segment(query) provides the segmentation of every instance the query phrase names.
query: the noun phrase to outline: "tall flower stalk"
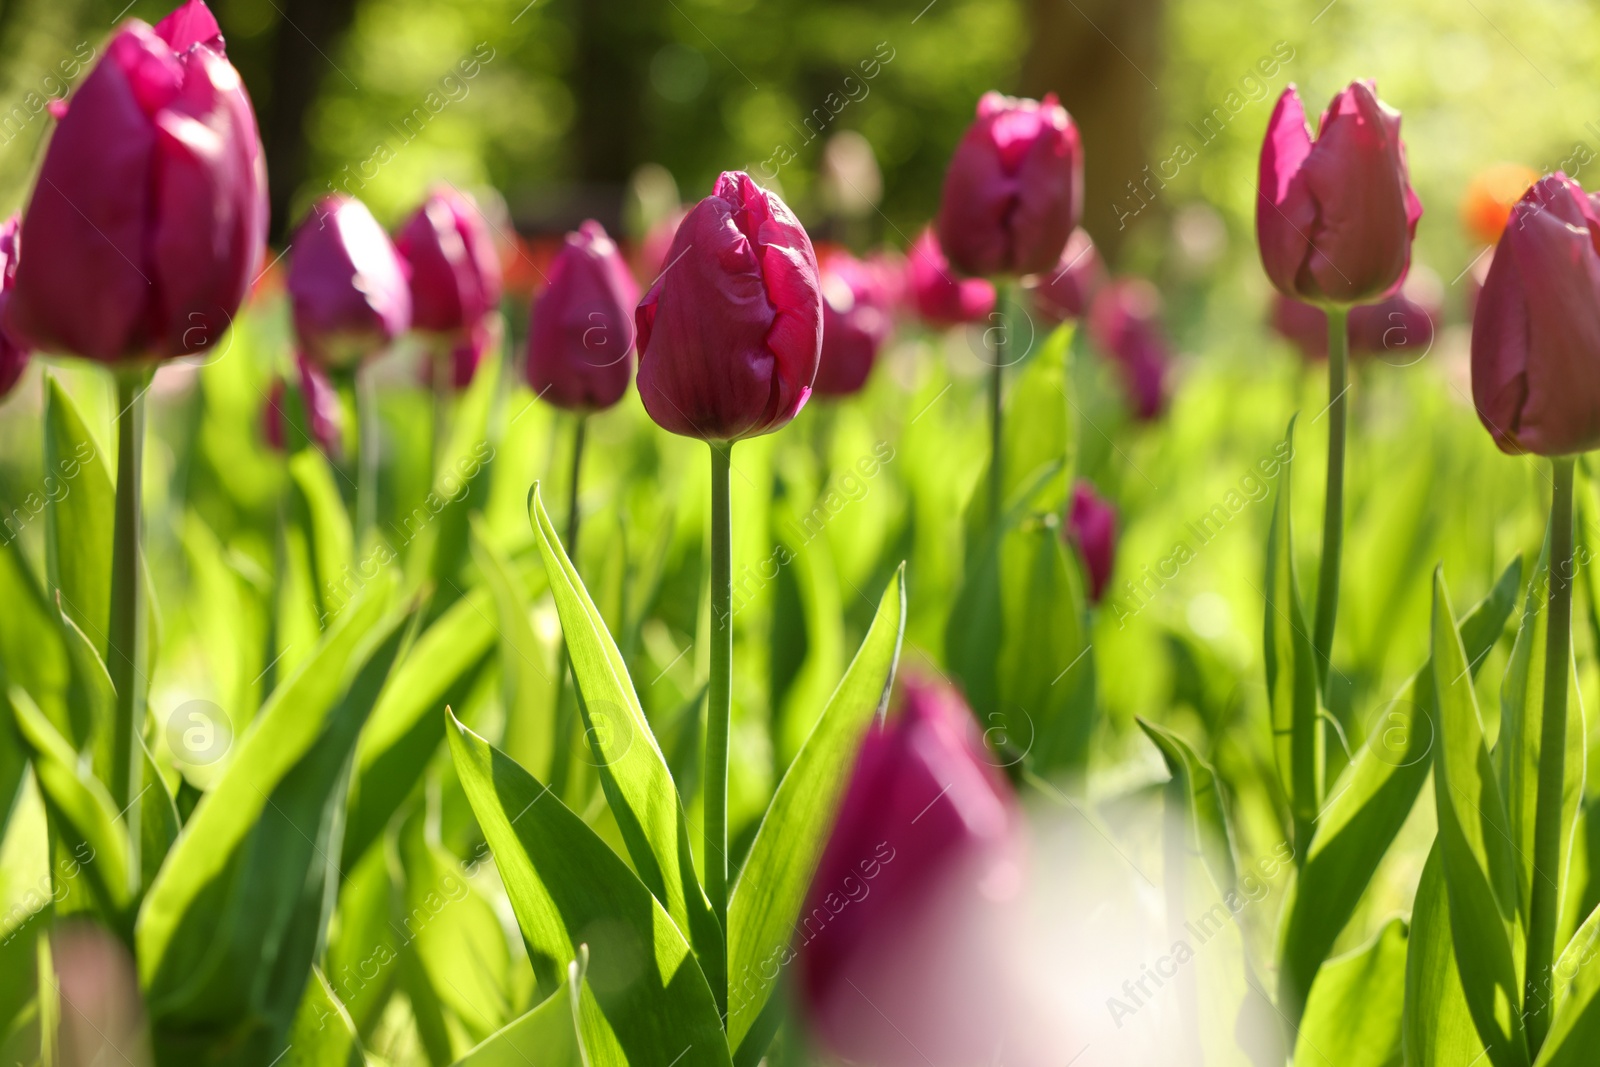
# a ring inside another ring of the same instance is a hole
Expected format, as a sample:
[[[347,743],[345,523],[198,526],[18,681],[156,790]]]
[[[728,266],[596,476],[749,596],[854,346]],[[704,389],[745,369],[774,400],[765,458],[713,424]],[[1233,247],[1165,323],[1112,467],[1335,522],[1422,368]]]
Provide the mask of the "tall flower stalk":
[[[1319,674],[1326,686],[1331,667],[1331,651],[1335,626],[1341,567],[1344,520],[1344,476],[1347,427],[1348,313],[1342,306],[1328,310],[1328,446],[1321,560],[1319,566],[1313,639]]]
[[[721,175],[712,193],[686,215],[675,235],[665,269],[637,308],[640,397],[651,419],[671,432],[706,441],[712,456],[709,581],[713,639],[705,737],[703,879],[707,899],[723,930],[727,931],[728,889],[726,800],[732,705],[731,511],[729,493],[732,447],[737,440],[775,431],[790,422],[806,402],[818,371],[823,328],[821,286],[815,253],[808,235],[787,206],[740,171]],[[725,1018],[728,1004],[726,941],[717,960],[705,972],[721,976],[712,992]]]
[[[138,825],[137,809],[143,769],[140,735],[145,713],[146,696],[147,613],[141,569],[142,513],[141,509],[143,444],[145,431],[145,394],[152,375],[148,368],[133,366],[117,371],[118,413],[117,417],[118,453],[113,539],[110,614],[108,633],[108,668],[116,694],[117,715],[112,727],[112,757],[110,790],[117,803],[124,808],[129,827]],[[130,832],[130,843],[137,849],[139,834]]]

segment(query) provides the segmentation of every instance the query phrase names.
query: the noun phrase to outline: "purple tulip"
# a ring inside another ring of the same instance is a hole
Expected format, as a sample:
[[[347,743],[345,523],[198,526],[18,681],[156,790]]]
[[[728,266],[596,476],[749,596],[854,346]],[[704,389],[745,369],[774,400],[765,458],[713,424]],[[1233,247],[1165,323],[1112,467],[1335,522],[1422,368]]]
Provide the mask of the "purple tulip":
[[[1408,270],[1412,240],[1423,208],[1410,186],[1404,146],[1400,136],[1400,113],[1379,101],[1373,81],[1355,81],[1333,99],[1323,116],[1314,142],[1307,127],[1303,105],[1293,83],[1285,89],[1270,118],[1260,157],[1256,231],[1264,268],[1271,282],[1284,294],[1307,302],[1347,306],[1368,302],[1398,285]]]
[[[590,219],[569,235],[548,269],[549,285],[533,308],[529,334],[526,374],[531,387],[544,399],[565,409],[589,412],[609,408],[622,399],[632,374],[635,334],[632,316],[640,292],[618,249],[599,222]]]
[[[308,429],[311,438],[330,456],[338,457],[342,451],[343,431],[343,411],[337,392],[323,371],[303,355],[297,355],[298,387],[294,403],[299,407],[292,411],[286,382],[281,378],[274,379],[262,417],[263,434],[270,448],[283,452],[291,434],[297,439],[296,447],[301,447],[301,432]]]
[[[402,228],[395,242],[397,251],[409,266],[413,329],[461,338],[499,305],[502,288],[500,260],[488,224],[472,199],[446,185],[433,191]]]
[[[696,204],[677,229],[663,272],[642,299],[636,313],[639,360],[638,387],[645,409],[656,423],[671,432],[708,441],[731,441],[772,432],[788,423],[806,403],[818,367],[822,329],[820,284],[814,248],[803,227],[782,200],[761,188],[744,172],[725,172],[718,180],[713,194]]]
[[[1088,309],[1094,294],[1105,281],[1105,271],[1090,235],[1080,227],[1073,231],[1056,265],[1049,270],[1032,276],[1027,285],[1036,312],[1045,320],[1055,323],[1082,317]]]
[[[4,322],[6,305],[10,302],[17,267],[19,218],[14,215],[0,225],[0,323]],[[6,396],[16,385],[26,368],[30,353],[27,348],[14,340],[0,327],[0,398]]]
[[[330,195],[318,201],[293,237],[288,279],[295,328],[305,354],[324,369],[333,372],[348,371],[404,333],[411,321],[412,304],[405,266],[390,239],[362,202],[348,196]]]
[[[994,766],[971,713],[954,689],[908,681],[904,684],[898,713],[867,736],[810,889],[794,946],[802,1004],[815,1035],[840,1059],[889,1067],[921,1067],[989,1063],[1006,1030],[1006,916],[1021,897],[1024,855],[1020,815],[1011,788]]]
[[[890,295],[881,270],[841,252],[827,258],[820,267],[823,298],[823,336],[820,360],[814,387],[819,395],[839,397],[854,394],[864,386],[880,349],[887,339],[890,326],[889,305]]]
[[[1088,596],[1091,603],[1099,603],[1113,570],[1116,540],[1117,514],[1115,507],[1099,495],[1088,481],[1080,479],[1076,482],[1068,513],[1066,534],[1080,556],[1088,582]]]
[[[1536,183],[1513,208],[1477,302],[1472,328],[1472,388],[1478,415],[1503,452],[1561,456],[1600,448],[1600,378],[1594,373],[1596,353],[1600,351],[1600,214],[1578,184],[1559,172]]]
[[[1171,358],[1171,349],[1160,323],[1160,297],[1153,285],[1141,279],[1128,279],[1109,283],[1101,288],[1090,308],[1089,327],[1091,336],[1102,353],[1115,363],[1122,379],[1131,412],[1140,421],[1154,420],[1164,411],[1166,402],[1166,380]]]
[[[254,113],[239,75],[228,61],[216,22],[202,0],[192,0],[152,28],[135,19],[125,22],[108,43],[104,56],[78,88],[49,143],[22,224],[22,243],[32,251],[17,271],[14,293],[5,310],[5,329],[33,349],[70,353],[105,362],[170,358],[209,349],[226,332],[261,261],[267,224],[266,175]]]
[[[996,307],[996,292],[993,284],[983,278],[963,278],[957,275],[943,253],[935,230],[930,225],[909,250],[906,274],[912,301],[919,316],[930,325],[945,327],[985,321]]]
[[[1013,98],[991,91],[979,100],[976,118],[956,149],[946,175],[938,224],[940,241],[951,262],[964,273],[977,276],[1024,275],[1046,271],[1056,263],[1081,214],[1083,190],[1081,145],[1076,125],[1052,93],[1040,101]]]

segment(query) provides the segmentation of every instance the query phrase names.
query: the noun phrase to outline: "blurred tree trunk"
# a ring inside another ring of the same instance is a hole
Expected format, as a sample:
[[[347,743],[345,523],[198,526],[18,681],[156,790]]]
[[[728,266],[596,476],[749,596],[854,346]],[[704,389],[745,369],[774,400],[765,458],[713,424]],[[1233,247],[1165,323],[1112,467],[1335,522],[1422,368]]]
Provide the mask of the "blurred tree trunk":
[[[280,245],[292,221],[293,197],[308,175],[309,161],[306,121],[325,79],[346,77],[334,65],[340,41],[353,20],[358,0],[276,0],[282,16],[273,31],[267,80],[263,86],[250,86],[257,109],[267,163],[270,192],[271,224],[270,241]]]
[[[1085,156],[1084,224],[1107,260],[1114,264],[1128,230],[1118,217],[1139,204],[1127,184],[1141,185],[1145,166],[1153,161],[1147,148],[1156,127],[1164,0],[1028,0],[1030,47],[1023,69],[1023,91],[1034,98],[1055,91],[1080,128]]]

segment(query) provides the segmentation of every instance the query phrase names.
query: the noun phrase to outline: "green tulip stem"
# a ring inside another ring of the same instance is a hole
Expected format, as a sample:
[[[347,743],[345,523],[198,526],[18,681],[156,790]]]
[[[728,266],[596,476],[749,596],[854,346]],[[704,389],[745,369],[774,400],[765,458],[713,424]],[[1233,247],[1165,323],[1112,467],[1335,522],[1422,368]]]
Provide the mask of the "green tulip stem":
[[[379,468],[379,416],[376,385],[370,368],[358,368],[354,371],[358,436],[358,455],[356,525],[356,542],[358,547],[364,545],[369,534],[376,529]]]
[[[1561,904],[1560,887],[1562,871],[1561,841],[1567,726],[1567,705],[1570,662],[1570,621],[1574,546],[1573,515],[1574,457],[1565,456],[1552,459],[1553,489],[1551,508],[1548,614],[1531,888],[1525,963],[1525,1025],[1532,1054],[1536,1054],[1549,1030],[1553,1005],[1552,967]]]
[[[988,388],[990,413],[991,453],[988,490],[988,519],[991,524],[997,524],[1003,508],[1003,396],[1004,374],[1008,349],[1008,334],[1011,327],[1012,297],[1010,284],[1001,284],[998,288],[998,323],[985,332],[986,338],[993,337],[991,350],[993,361],[990,370]]]
[[[1328,452],[1322,548],[1317,587],[1313,644],[1325,702],[1331,689],[1331,652],[1334,636],[1341,565],[1344,516],[1344,473],[1347,426],[1348,356],[1347,309],[1331,308],[1327,312],[1328,340],[1329,403],[1325,412],[1328,419]]]
[[[453,387],[453,365],[451,353],[447,349],[429,353],[431,377],[431,398],[433,419],[429,475],[431,479],[438,479],[440,462],[444,454],[449,433],[450,409]]]
[[[129,870],[138,871],[139,821],[138,806],[143,768],[141,738],[146,709],[146,671],[147,620],[141,569],[142,518],[141,514],[142,462],[145,420],[145,395],[152,371],[141,367],[117,372],[118,412],[117,416],[118,456],[113,537],[108,652],[108,666],[116,696],[117,713],[112,732],[111,792],[128,825],[132,862]]]
[[[731,532],[729,482],[732,442],[714,442],[710,442],[712,462],[711,567],[710,603],[712,636],[706,734],[703,858],[707,896],[721,929],[727,931],[728,892],[727,851],[727,789],[732,677]],[[705,968],[708,974],[727,975],[725,937],[721,964]],[[719,1007],[725,1013],[727,992],[724,978],[714,992]]]
[[[573,709],[567,698],[569,662],[566,647],[563,641],[559,660],[551,759],[550,788],[557,797],[564,797],[570,773],[571,736],[574,725]],[[579,413],[574,428],[569,487],[569,499],[565,537],[565,550],[574,567],[578,567],[578,539],[580,520],[580,472],[586,437],[587,415]]]

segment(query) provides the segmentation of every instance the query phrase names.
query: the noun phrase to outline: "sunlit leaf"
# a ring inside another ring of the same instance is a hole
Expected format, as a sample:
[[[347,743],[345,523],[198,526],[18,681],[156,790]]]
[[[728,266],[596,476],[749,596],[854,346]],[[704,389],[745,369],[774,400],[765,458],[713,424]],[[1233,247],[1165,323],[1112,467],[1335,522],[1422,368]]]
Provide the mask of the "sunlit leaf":
[[[1402,1061],[1401,1029],[1407,954],[1407,928],[1403,919],[1391,919],[1370,942],[1348,954],[1326,962],[1314,982],[1297,1038],[1293,1062],[1298,1067],[1399,1067]]]

